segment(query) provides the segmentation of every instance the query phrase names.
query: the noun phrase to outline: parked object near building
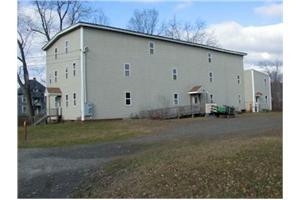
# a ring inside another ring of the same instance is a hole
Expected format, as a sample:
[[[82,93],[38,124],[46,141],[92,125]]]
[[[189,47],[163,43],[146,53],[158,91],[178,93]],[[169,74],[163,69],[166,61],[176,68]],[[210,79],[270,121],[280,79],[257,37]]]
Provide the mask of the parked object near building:
[[[138,116],[146,111],[162,109],[167,112],[186,113],[189,108],[192,114],[205,113],[205,105],[210,102],[219,105],[228,105],[234,107],[237,111],[245,109],[243,58],[247,53],[239,52],[152,35],[101,25],[80,22],[62,31],[53,37],[42,49],[46,51],[47,101],[47,110],[60,109],[62,118],[66,120],[74,120],[124,118],[132,116]]]
[[[35,116],[36,115],[42,114],[45,112],[46,104],[44,100],[45,86],[44,86],[34,78],[31,80],[29,80],[29,84],[31,93],[32,103]],[[20,88],[18,88],[18,116],[26,116],[27,114],[27,108],[26,99],[23,90]]]
[[[244,75],[245,95],[246,111],[257,112],[269,110],[272,110],[271,87],[271,81],[269,75],[266,73],[252,69],[250,70],[245,70]]]

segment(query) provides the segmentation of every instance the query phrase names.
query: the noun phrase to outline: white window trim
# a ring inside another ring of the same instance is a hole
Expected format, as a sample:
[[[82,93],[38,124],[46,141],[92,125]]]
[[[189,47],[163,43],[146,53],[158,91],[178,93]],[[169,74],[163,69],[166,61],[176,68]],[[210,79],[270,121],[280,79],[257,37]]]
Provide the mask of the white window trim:
[[[208,59],[207,61],[210,63],[212,62],[212,53],[211,52],[208,52],[207,56],[209,57],[207,58]],[[210,60],[210,61],[209,61]]]
[[[65,40],[65,53],[66,54],[70,53],[69,52],[69,44],[70,44],[69,40]],[[68,45],[66,45],[67,44],[68,42]]]
[[[131,75],[131,69],[130,71],[131,67],[131,64],[129,63],[124,63],[123,67],[124,71],[124,77],[130,77]],[[129,72],[128,74],[130,75],[126,76],[126,71],[127,71],[125,67],[125,65],[129,65],[128,73]]]
[[[58,81],[58,71],[54,71],[54,82],[57,83]],[[56,73],[55,74],[55,72],[56,72]]]
[[[173,100],[173,105],[179,105],[180,103],[179,93],[177,92],[175,92],[175,94],[174,92],[172,96]],[[177,94],[177,104],[175,104],[175,96],[173,95]]]
[[[57,60],[58,56],[58,50],[57,46],[54,50],[54,59]]]
[[[172,80],[178,80],[178,72],[177,68],[172,68],[172,73],[171,71],[172,75]],[[174,71],[175,69],[176,71],[176,73],[174,75]],[[175,75],[176,75],[176,79],[174,79],[174,76]]]
[[[76,62],[74,62],[72,63],[72,73],[74,78],[76,76]],[[75,71],[75,73],[74,72]],[[74,65],[75,64],[75,65]],[[74,67],[75,66],[75,67]]]
[[[76,107],[78,104],[77,104],[77,94],[76,93],[73,93],[73,95],[72,96],[73,98],[72,99],[73,99],[73,106]],[[75,98],[74,98],[74,94],[75,94]],[[75,104],[74,104],[75,101]],[[75,105],[76,104],[76,105]]]
[[[130,91],[125,91],[124,94],[124,101],[125,99],[124,104],[126,106],[132,106],[132,92]],[[126,99],[127,101],[126,94],[126,93],[130,93],[130,99],[129,97],[130,101],[130,104],[126,104]]]
[[[148,44],[149,51],[149,55],[154,55],[155,53],[155,42],[153,41],[149,41]],[[153,54],[151,54],[151,49],[153,49]],[[150,47],[151,42],[153,45],[153,47]]]
[[[69,77],[69,72],[68,67],[66,67],[65,74],[65,78],[68,79]]]
[[[212,71],[211,70],[208,74],[210,84],[211,83],[215,82],[214,81],[214,77],[213,79],[214,75]],[[210,75],[211,73],[211,77]]]

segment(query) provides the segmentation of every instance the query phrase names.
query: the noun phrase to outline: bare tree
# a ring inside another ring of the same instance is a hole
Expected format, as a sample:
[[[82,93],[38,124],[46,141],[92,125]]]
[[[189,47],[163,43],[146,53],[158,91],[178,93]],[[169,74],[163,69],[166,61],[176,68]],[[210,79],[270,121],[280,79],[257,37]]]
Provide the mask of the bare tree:
[[[32,33],[26,26],[26,24],[24,20],[21,15],[18,15],[18,39],[17,37],[18,52],[17,59],[20,61],[21,65],[18,73],[17,74],[17,80],[20,87],[23,91],[26,101],[27,113],[29,118],[30,124],[33,120],[34,114],[33,107],[31,99],[30,85],[29,82],[29,75],[27,63],[26,59],[26,55],[25,50],[26,52],[26,46],[30,37]]]
[[[278,111],[282,111],[283,99],[283,91],[282,72],[282,65],[283,65],[282,61],[278,60],[274,60],[276,61],[267,61],[259,62],[258,65],[263,68],[264,68],[267,73],[269,74],[271,81],[271,85],[272,103],[272,109]]]
[[[128,23],[127,28],[131,30],[149,34],[155,34],[156,30],[157,32],[158,20],[159,12],[155,9],[145,9],[143,10],[135,10],[133,15],[130,19]]]
[[[204,44],[212,46],[218,46],[218,43],[215,36],[212,31],[211,33],[206,32],[206,27],[204,22],[200,20],[196,20],[195,23],[187,22],[183,23],[177,20],[176,16],[175,16],[166,24],[162,33],[162,35],[175,39],[182,40],[190,42]]]
[[[36,0],[32,3],[35,7],[39,17],[39,23],[34,23],[32,19],[29,22],[32,31],[41,34],[45,36],[46,41],[50,41],[51,37],[56,33],[60,31],[64,28],[74,24],[80,20],[90,21],[91,18],[93,23],[108,24],[108,19],[104,13],[101,9],[93,9],[85,5],[85,3],[78,0],[54,1],[40,0]]]

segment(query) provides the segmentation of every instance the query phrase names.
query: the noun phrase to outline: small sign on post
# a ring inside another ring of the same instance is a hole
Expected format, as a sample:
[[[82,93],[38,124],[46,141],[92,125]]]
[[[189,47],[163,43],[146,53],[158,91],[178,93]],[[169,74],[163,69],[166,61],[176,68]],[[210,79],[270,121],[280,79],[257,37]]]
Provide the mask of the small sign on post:
[[[25,119],[24,124],[24,138],[26,142],[27,140],[27,122]]]

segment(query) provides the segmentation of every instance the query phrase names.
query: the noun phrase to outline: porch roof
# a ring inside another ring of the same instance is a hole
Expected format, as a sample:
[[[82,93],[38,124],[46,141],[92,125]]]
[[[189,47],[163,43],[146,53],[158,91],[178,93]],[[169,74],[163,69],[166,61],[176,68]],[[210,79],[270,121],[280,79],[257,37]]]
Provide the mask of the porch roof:
[[[53,95],[54,96],[58,96],[62,94],[61,90],[59,89],[61,88],[53,87],[48,87],[47,89],[46,87],[46,92],[48,96]]]
[[[262,93],[260,92],[256,92],[255,96],[262,96]]]
[[[194,86],[188,93],[189,94],[199,94],[203,92],[200,90],[202,86],[200,85],[196,85],[198,86]]]

